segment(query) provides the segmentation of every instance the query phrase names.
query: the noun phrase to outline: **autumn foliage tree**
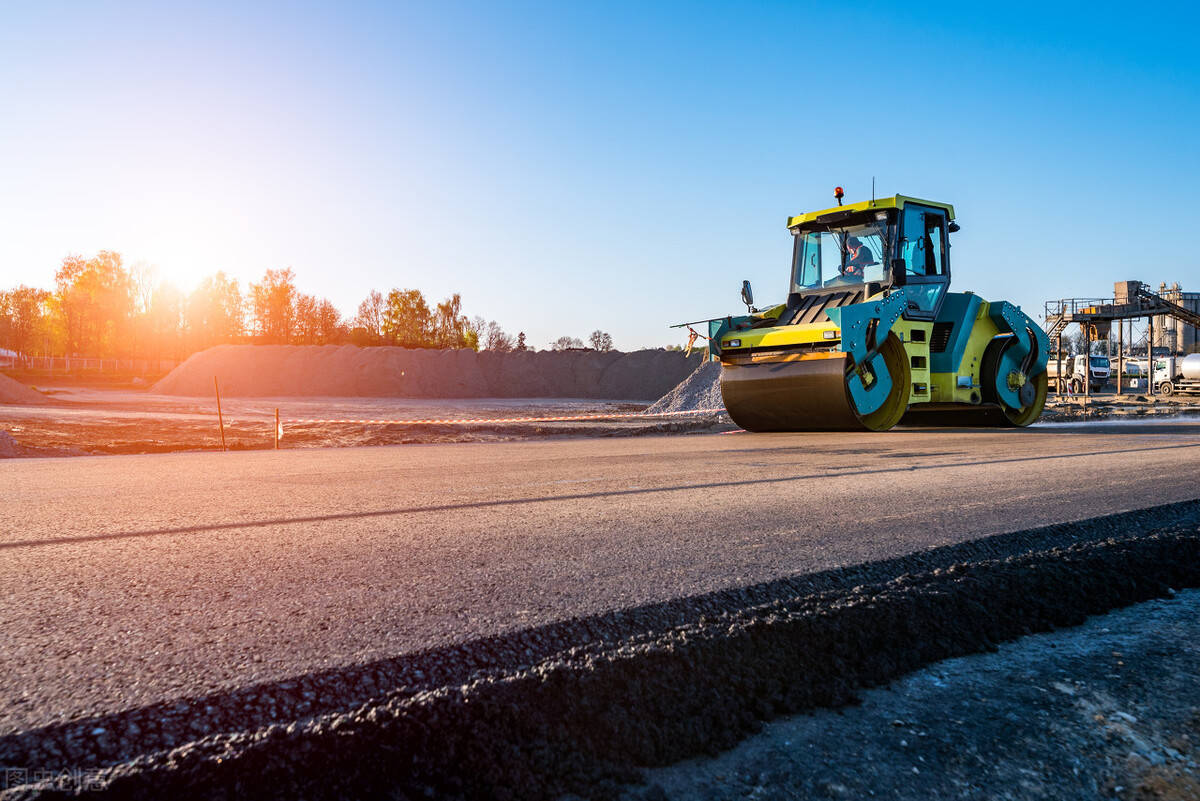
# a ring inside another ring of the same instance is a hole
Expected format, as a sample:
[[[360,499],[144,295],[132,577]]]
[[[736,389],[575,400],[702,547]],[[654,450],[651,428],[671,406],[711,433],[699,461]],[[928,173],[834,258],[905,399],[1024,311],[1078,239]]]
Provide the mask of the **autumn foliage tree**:
[[[286,344],[290,342],[295,329],[297,292],[293,271],[289,268],[278,270],[267,269],[261,282],[250,286],[253,320],[255,332],[267,343]]]
[[[432,333],[432,317],[428,304],[419,290],[409,290],[393,289],[388,293],[383,315],[382,330],[384,340],[389,344],[412,348],[427,347]]]
[[[223,272],[219,271],[204,278],[190,296],[187,303],[187,326],[193,349],[199,350],[223,343],[235,342],[243,335],[245,327],[245,315],[244,302],[238,281],[230,278]]]
[[[55,277],[66,340],[67,354],[93,354],[102,358],[119,356],[129,343],[134,305],[133,284],[128,271],[124,269],[120,253],[102,251],[90,260],[72,255],[64,259]]]
[[[52,339],[59,339],[55,324],[55,302],[53,294],[46,290],[21,285],[11,290],[0,292],[0,347],[23,356],[29,355],[39,343],[44,345]]]
[[[466,316],[462,314],[460,293],[454,293],[451,297],[439,304],[433,321],[433,346],[440,348],[465,348],[478,349],[478,335],[472,329]]]
[[[126,268],[119,253],[104,250],[92,257],[68,256],[57,270],[55,291],[20,286],[0,292],[0,348],[23,354],[63,355],[125,359],[181,359],[193,352],[220,344],[242,342],[289,344],[335,344],[351,341],[363,345],[395,345],[412,348],[485,348],[500,351],[523,348],[523,335],[515,341],[494,322],[477,315],[472,322],[463,312],[461,296],[456,293],[432,307],[418,289],[393,289],[385,295],[373,290],[358,307],[356,316],[347,322],[332,301],[299,291],[292,269],[267,269],[260,281],[248,284],[244,293],[238,281],[219,271],[204,277],[189,295],[160,279],[154,266],[142,262]]]

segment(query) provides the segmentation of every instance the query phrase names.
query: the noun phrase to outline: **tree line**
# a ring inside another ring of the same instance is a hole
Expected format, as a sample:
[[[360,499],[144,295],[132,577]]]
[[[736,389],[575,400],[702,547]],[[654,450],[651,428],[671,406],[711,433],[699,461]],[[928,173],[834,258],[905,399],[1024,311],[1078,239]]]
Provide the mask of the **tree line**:
[[[351,318],[345,318],[331,301],[299,291],[292,269],[267,269],[261,279],[242,288],[237,280],[220,271],[205,277],[191,293],[182,293],[170,283],[158,280],[154,270],[144,265],[126,266],[119,252],[102,251],[94,257],[67,256],[57,271],[53,290],[22,285],[0,292],[0,348],[25,356],[36,355],[133,359],[182,359],[191,353],[223,343],[392,345],[413,348],[465,348],[501,351],[532,350],[523,331],[512,337],[498,323],[479,316],[466,317],[459,293],[431,306],[419,289],[392,289],[386,294],[372,290]],[[598,330],[590,338],[593,349],[612,350],[612,338]],[[565,336],[550,345],[552,349],[582,348],[582,341]]]

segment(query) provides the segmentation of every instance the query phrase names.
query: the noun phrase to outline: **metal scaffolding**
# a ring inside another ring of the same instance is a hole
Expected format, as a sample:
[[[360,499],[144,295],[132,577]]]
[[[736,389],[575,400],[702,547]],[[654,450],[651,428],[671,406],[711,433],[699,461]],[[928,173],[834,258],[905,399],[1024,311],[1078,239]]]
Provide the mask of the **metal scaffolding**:
[[[1056,394],[1060,394],[1064,388],[1062,369],[1062,333],[1071,324],[1080,324],[1084,335],[1084,355],[1088,361],[1082,388],[1085,400],[1090,393],[1091,341],[1102,337],[1108,340],[1114,321],[1118,327],[1118,351],[1117,394],[1121,394],[1124,371],[1125,321],[1129,321],[1131,347],[1133,320],[1146,317],[1148,326],[1147,343],[1148,395],[1153,396],[1153,362],[1154,318],[1164,316],[1176,319],[1200,330],[1200,314],[1169,300],[1150,290],[1149,285],[1136,281],[1116,282],[1113,298],[1073,298],[1048,301],[1045,305],[1045,328],[1050,338],[1055,341],[1058,377],[1055,387]]]

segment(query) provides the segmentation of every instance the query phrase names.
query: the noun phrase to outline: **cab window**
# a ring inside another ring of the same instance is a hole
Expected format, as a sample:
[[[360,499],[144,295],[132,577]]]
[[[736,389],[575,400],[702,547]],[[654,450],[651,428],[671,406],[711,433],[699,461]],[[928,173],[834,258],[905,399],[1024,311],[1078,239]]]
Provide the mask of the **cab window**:
[[[889,243],[887,219],[875,220],[848,226],[808,230],[798,234],[794,254],[792,292],[799,292],[816,288],[883,281]]]
[[[905,208],[901,249],[901,256],[904,260],[907,274],[912,277],[941,276],[946,275],[944,247],[946,224],[946,216],[944,211],[911,205]]]
[[[898,255],[903,260],[909,304],[907,315],[923,319],[937,314],[949,283],[946,248],[947,215],[945,210],[908,203],[903,210]]]

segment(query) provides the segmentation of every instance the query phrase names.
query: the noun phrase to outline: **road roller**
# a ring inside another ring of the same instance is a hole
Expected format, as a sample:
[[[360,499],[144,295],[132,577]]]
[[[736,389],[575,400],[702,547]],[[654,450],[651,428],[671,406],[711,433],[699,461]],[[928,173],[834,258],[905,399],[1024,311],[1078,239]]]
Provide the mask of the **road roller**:
[[[970,292],[951,292],[950,235],[960,229],[951,205],[901,195],[842,205],[843,191],[836,189],[837,207],[790,217],[786,224],[794,239],[787,301],[761,310],[755,307],[750,282],[743,282],[742,299],[748,313],[684,324],[689,327],[707,322],[709,353],[722,363],[721,391],[726,409],[736,424],[750,431],[853,430],[885,431],[898,424],[1028,426],[1040,417],[1047,395],[1047,364],[1050,344],[1044,331],[1018,307],[1006,301],[986,301]]]

